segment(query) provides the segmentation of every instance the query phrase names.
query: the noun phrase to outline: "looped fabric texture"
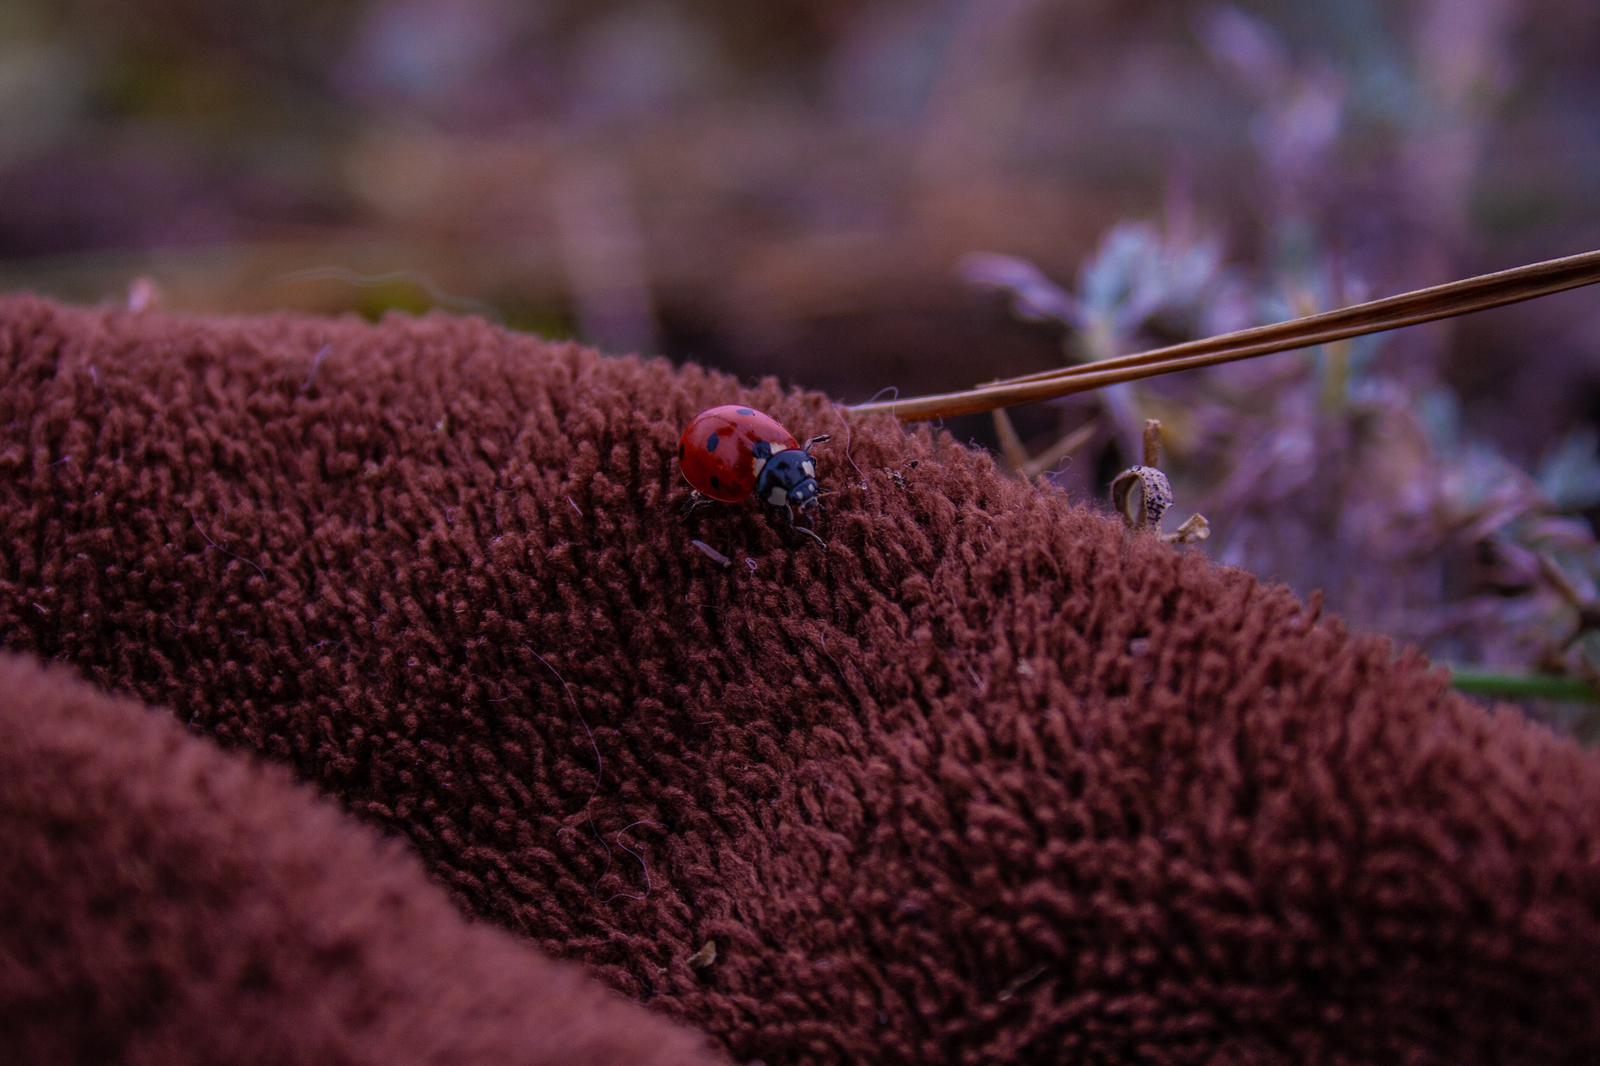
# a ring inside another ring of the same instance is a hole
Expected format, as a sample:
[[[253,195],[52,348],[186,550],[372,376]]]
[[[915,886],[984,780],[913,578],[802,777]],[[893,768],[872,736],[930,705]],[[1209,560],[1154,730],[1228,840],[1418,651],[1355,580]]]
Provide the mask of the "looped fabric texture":
[[[824,397],[517,335],[466,319],[205,319],[62,307],[30,297],[0,299],[0,640],[13,657],[0,666],[0,850],[16,868],[0,881],[0,1039],[21,1061],[744,1062],[1594,1062],[1600,1037],[1600,772],[1593,757],[1508,709],[1488,711],[1450,693],[1442,671],[1378,638],[1355,637],[1284,591],[997,470],[985,455],[885,418],[847,425]],[[799,438],[832,434],[815,452],[827,498],[820,551],[753,502],[703,509],[685,525],[677,439],[694,413],[727,402],[765,410]]]

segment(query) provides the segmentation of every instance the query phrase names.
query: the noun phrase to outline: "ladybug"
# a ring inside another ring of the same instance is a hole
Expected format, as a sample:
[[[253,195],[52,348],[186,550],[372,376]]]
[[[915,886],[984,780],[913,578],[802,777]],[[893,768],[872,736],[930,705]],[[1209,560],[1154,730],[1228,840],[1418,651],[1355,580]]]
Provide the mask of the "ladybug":
[[[795,523],[796,508],[804,517],[820,507],[821,490],[816,479],[816,465],[809,449],[830,439],[827,435],[810,438],[803,448],[787,430],[768,415],[741,405],[722,405],[702,412],[690,422],[680,438],[678,457],[683,474],[693,490],[683,512],[685,516],[713,501],[738,503],[754,492],[764,504],[783,511],[790,527],[823,546],[822,538],[812,529]]]

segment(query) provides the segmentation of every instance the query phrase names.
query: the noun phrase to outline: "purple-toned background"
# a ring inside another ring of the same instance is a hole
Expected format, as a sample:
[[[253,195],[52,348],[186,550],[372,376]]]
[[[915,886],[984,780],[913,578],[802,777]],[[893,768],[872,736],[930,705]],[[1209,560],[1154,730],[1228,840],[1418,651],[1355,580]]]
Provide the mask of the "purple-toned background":
[[[487,314],[510,326],[825,388],[844,400],[938,390],[1332,307],[1600,244],[1600,9],[1582,0],[1337,0],[1238,4],[973,0],[591,2],[476,0],[203,4],[189,0],[17,0],[0,19],[0,288],[199,312],[444,310]],[[1162,418],[1181,516],[1204,510],[1215,530],[1204,550],[1327,599],[1357,625],[1393,633],[1444,659],[1594,676],[1600,654],[1583,622],[1600,566],[1591,520],[1600,501],[1600,294],[1585,291],[1393,336],[1011,413],[1030,456],[1088,425],[1087,437],[1048,476],[1068,493],[1100,499],[1144,417]],[[950,423],[957,436],[997,446],[998,428],[985,417]]]

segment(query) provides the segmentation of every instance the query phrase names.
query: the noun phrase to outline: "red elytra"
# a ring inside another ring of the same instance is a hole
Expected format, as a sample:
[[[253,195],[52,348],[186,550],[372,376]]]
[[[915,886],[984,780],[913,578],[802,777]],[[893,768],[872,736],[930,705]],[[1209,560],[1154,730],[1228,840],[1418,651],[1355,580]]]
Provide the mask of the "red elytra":
[[[764,413],[742,405],[723,405],[702,412],[693,419],[680,437],[679,460],[684,477],[694,489],[709,498],[726,503],[740,502],[755,490],[758,474],[754,452],[758,442],[765,442],[773,453],[800,448],[798,442],[784,427]]]

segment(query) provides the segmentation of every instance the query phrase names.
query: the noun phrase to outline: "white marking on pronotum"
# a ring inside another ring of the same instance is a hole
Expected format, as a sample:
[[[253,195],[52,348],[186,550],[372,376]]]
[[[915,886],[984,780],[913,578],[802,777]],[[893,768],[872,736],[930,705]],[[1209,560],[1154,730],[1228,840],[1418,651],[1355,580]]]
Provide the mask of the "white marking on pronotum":
[[[786,506],[787,500],[787,490],[781,486],[774,486],[768,495],[767,501],[771,506],[778,507]]]
[[[802,463],[802,470],[808,478],[815,478],[816,474],[816,467],[813,461],[807,460]]]

